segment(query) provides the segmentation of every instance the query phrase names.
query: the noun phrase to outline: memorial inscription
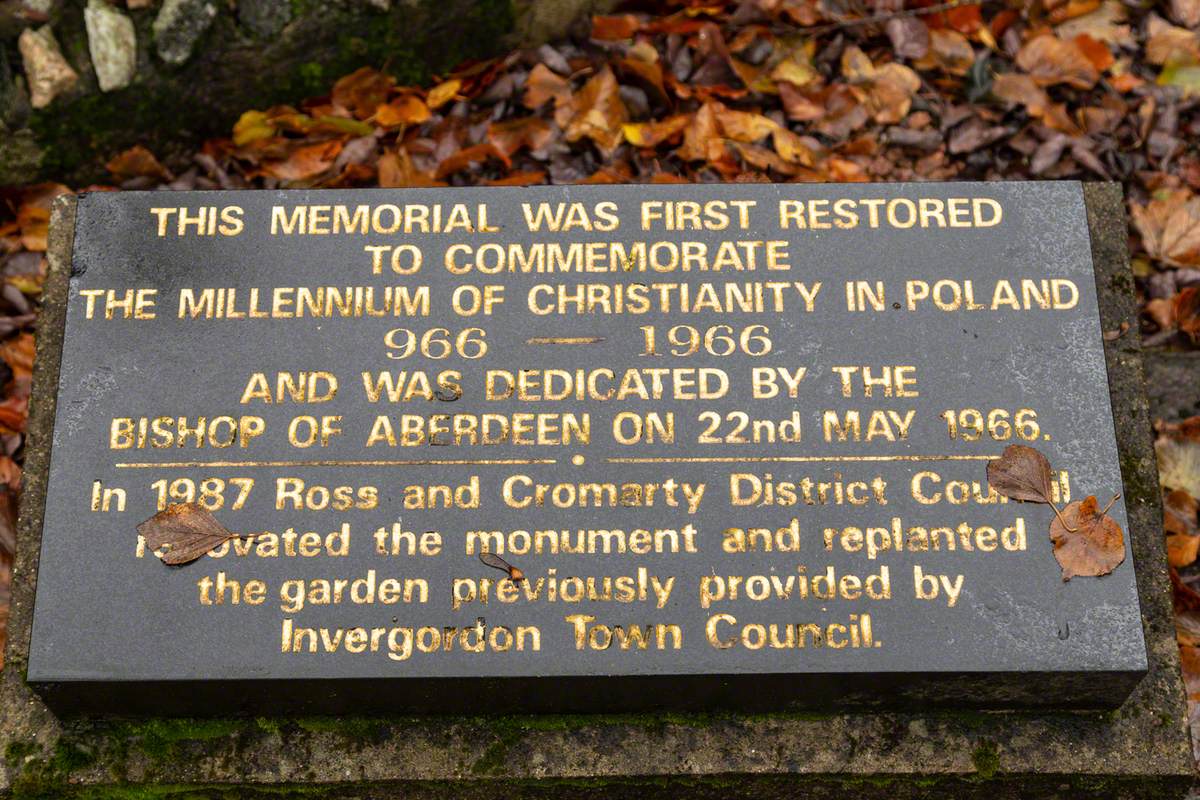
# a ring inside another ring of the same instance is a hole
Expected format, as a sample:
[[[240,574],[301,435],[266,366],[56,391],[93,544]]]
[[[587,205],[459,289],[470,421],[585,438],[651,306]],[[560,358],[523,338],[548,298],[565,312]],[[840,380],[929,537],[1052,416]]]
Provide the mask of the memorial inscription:
[[[86,194],[78,210],[28,679],[60,711],[126,710],[606,710],[661,707],[778,709],[944,702],[988,707],[1118,705],[1147,665],[1132,559],[1103,576],[1064,579],[1050,537],[1051,507],[1011,500],[988,485],[987,468],[1013,443],[1037,449],[1052,464],[1051,500],[1059,506],[1122,489],[1083,198],[1077,183],[1010,184],[620,186],[418,190]],[[152,516],[203,511],[237,535],[186,566],[166,567],[137,528]],[[1121,498],[1106,513],[1127,530]]]

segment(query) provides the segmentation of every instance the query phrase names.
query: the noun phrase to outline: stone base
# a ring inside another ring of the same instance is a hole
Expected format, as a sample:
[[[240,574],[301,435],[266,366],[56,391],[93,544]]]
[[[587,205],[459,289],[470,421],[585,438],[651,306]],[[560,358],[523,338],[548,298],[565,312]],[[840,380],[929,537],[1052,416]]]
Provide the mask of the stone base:
[[[57,205],[51,235],[51,266],[41,330],[7,658],[0,688],[0,745],[5,753],[0,788],[17,798],[314,798],[536,797],[558,795],[578,798],[717,797],[888,798],[1087,798],[1182,797],[1194,778],[1161,532],[1161,509],[1137,336],[1123,336],[1106,345],[1123,471],[1151,670],[1124,706],[1108,713],[738,714],[673,714],[501,716],[442,717],[193,719],[161,718],[133,721],[102,719],[57,720],[23,682],[38,556],[49,437],[55,398],[47,377],[56,374],[74,207],[70,199]],[[1126,261],[1126,224],[1118,186],[1086,186],[1104,330],[1137,323],[1131,276]]]

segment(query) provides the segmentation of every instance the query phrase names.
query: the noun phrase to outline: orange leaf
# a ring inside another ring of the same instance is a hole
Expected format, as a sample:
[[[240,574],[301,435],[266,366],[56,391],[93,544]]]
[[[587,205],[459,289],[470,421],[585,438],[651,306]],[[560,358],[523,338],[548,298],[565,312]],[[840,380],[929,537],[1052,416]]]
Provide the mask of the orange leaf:
[[[565,126],[565,137],[567,141],[574,142],[586,137],[594,142],[600,151],[607,156],[623,142],[622,126],[627,119],[627,112],[619,94],[619,86],[610,68],[606,66],[573,95],[571,103],[573,114]]]
[[[1081,33],[1074,38],[1074,42],[1085,56],[1099,72],[1103,72],[1114,64],[1114,58],[1108,46],[1086,34]]]
[[[489,124],[487,138],[501,155],[507,159],[524,147],[536,151],[549,143],[554,136],[554,131],[548,122],[539,117],[533,116]]]
[[[386,102],[387,96],[395,80],[369,67],[363,67],[354,72],[341,78],[334,85],[331,96],[334,105],[350,112],[359,119],[365,119],[371,115],[380,104]]]
[[[527,79],[523,103],[528,109],[536,109],[541,107],[544,103],[553,98],[556,107],[570,101],[571,94],[569,82],[551,70],[543,64],[539,63],[531,70]]]
[[[343,146],[339,141],[327,141],[298,147],[290,153],[286,159],[263,164],[262,168],[263,174],[283,180],[295,181],[308,179],[317,176],[332,167]]]
[[[429,108],[435,110],[451,100],[454,99],[462,85],[462,81],[458,79],[451,79],[435,86],[427,92],[426,103]]]
[[[629,39],[639,30],[640,23],[636,16],[629,14],[610,16],[594,16],[591,37],[596,40],[611,41]]]
[[[147,177],[164,181],[171,180],[171,173],[162,166],[151,152],[141,145],[136,145],[114,157],[106,164],[106,168],[112,173],[117,180],[122,181],[137,177]]]
[[[1050,524],[1050,536],[1054,546],[1054,554],[1061,567],[1064,582],[1075,576],[1102,576],[1110,573],[1125,560],[1124,534],[1119,525],[1104,513],[1097,510],[1097,502],[1095,496],[1089,496],[1083,500],[1071,503],[1062,511],[1062,520],[1056,517]]]
[[[27,332],[24,332],[0,342],[0,356],[8,365],[17,379],[31,378],[35,352],[35,342],[33,334]]]
[[[1019,51],[1016,58],[1017,65],[1032,76],[1040,85],[1046,86],[1065,83],[1076,88],[1089,89],[1095,85],[1099,78],[1098,70],[1075,42],[1065,42],[1052,34],[1043,34],[1027,42]]]
[[[628,123],[623,126],[623,133],[626,140],[631,144],[638,147],[654,147],[663,142],[673,139],[687,127],[691,120],[691,115],[676,115],[663,120],[643,123]]]
[[[545,182],[546,176],[546,172],[542,170],[535,171],[525,171],[512,173],[504,177],[486,181],[484,185],[493,186],[523,186],[540,184]]]
[[[439,163],[435,176],[439,180],[474,165],[485,163],[490,158],[501,159],[507,168],[509,163],[508,158],[495,147],[491,142],[486,142],[458,150]]]
[[[444,183],[435,180],[432,174],[415,169],[407,152],[401,149],[398,153],[387,153],[380,157],[377,165],[379,176],[379,185],[384,188],[425,187],[444,185]]]
[[[394,99],[388,103],[379,105],[375,112],[375,122],[382,127],[389,128],[422,123],[430,118],[431,112],[424,102],[419,98],[410,94],[406,94]]]
[[[725,137],[741,142],[750,143],[759,141],[773,134],[779,126],[775,121],[761,114],[722,108],[716,112],[716,118]]]

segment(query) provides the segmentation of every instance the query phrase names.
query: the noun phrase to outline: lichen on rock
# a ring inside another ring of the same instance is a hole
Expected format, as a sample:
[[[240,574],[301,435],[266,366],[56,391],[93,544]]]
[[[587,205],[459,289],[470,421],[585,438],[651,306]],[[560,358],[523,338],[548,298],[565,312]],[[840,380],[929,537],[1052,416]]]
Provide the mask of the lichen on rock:
[[[84,15],[90,53],[100,89],[105,92],[127,87],[132,80],[136,71],[136,32],[131,19],[103,0],[89,0]]]
[[[156,51],[163,61],[177,65],[185,63],[191,56],[194,48],[200,38],[208,29],[217,15],[217,7],[209,0],[165,0],[152,25],[154,34]]]

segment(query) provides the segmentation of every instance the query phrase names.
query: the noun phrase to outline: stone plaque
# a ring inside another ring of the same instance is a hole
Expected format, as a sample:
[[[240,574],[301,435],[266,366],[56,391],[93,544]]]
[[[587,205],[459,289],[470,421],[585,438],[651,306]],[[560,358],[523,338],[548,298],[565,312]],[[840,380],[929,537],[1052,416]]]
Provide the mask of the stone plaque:
[[[1102,508],[1122,488],[1083,195],[1079,183],[966,184],[529,187],[497,189],[88,194],[78,204],[28,679],[58,711],[525,711],[736,707],[758,709],[926,705],[1115,707],[1129,694],[1147,665],[1132,558],[1105,575],[1065,578],[1050,538],[1051,506],[1007,499],[987,483],[987,466],[1013,444],[1036,449],[1051,464],[1051,498],[1060,510],[1093,494]],[[239,535],[186,566],[168,567],[138,534],[138,524],[184,503]],[[1124,501],[1118,497],[1107,514],[1129,537]]]

